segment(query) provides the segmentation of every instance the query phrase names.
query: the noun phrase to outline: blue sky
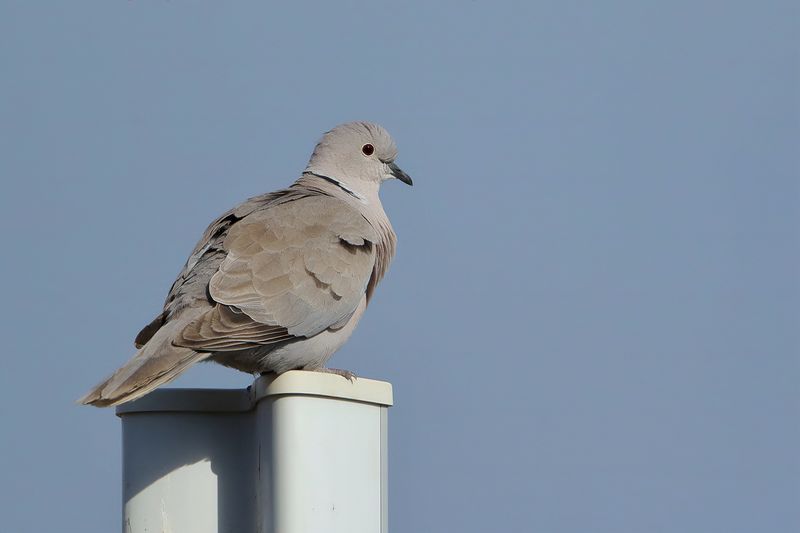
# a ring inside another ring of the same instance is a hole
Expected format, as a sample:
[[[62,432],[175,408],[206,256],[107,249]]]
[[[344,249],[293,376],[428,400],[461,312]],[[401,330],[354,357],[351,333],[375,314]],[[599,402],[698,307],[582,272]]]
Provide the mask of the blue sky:
[[[414,177],[414,188],[388,182],[381,195],[400,239],[397,257],[354,337],[330,364],[394,383],[396,404],[390,412],[390,526],[392,531],[681,532],[800,531],[800,374],[798,321],[800,250],[800,47],[797,2],[355,2],[323,3],[86,1],[81,3],[4,1],[0,6],[0,221],[4,230],[2,331],[6,371],[1,373],[0,508],[4,530],[20,533],[70,529],[101,533],[120,527],[120,425],[112,411],[77,407],[72,401],[133,354],[132,337],[158,312],[166,291],[208,222],[246,197],[283,187],[298,177],[320,133],[341,122],[365,118],[385,125],[398,141],[400,165]],[[204,364],[178,379],[177,386],[244,387],[250,376]]]

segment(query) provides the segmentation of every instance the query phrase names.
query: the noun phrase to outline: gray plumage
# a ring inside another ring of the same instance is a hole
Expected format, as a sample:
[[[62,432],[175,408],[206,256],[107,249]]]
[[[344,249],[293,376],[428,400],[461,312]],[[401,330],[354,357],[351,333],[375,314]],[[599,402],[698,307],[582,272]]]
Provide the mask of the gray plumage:
[[[247,372],[283,372],[293,369],[321,370],[330,356],[348,339],[395,253],[396,237],[378,197],[380,183],[395,177],[411,185],[411,179],[394,164],[397,149],[388,133],[378,125],[360,122],[341,125],[325,134],[316,147],[303,175],[287,189],[251,198],[218,218],[207,228],[169,292],[162,313],[140,331],[134,343],[139,350],[130,361],[78,401],[97,406],[116,405],[139,397],[170,381],[193,364],[206,359]]]

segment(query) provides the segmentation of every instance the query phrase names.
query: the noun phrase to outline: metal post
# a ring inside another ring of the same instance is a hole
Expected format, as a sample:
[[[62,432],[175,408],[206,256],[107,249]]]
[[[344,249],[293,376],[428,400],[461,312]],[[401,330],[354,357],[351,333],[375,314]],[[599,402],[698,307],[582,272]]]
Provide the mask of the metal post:
[[[351,383],[337,375],[292,370],[276,378],[262,377],[246,390],[180,389],[157,390],[141,399],[116,408],[123,427],[123,532],[128,533],[160,532],[169,533],[387,533],[387,409],[392,403],[392,389],[389,383],[360,378]]]

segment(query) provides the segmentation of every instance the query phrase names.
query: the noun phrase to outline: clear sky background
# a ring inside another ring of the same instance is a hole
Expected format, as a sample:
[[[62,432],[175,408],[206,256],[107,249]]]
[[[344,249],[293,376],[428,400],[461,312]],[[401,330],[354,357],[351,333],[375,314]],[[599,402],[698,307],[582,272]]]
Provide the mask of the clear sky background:
[[[396,405],[390,412],[390,529],[399,532],[800,532],[800,75],[800,12],[796,1],[464,2],[329,2],[309,3],[141,1],[24,2],[0,2],[0,195],[3,369],[0,373],[0,514],[4,533],[71,531],[106,533],[120,528],[120,424],[113,411],[75,406],[73,401],[133,354],[132,338],[159,310],[169,286],[209,221],[249,196],[287,186],[299,175],[321,133],[341,122],[365,118],[385,125],[399,143],[399,164],[414,177],[414,188],[388,182],[381,193],[400,240],[397,258],[355,335],[331,365],[394,383]],[[205,364],[177,380],[179,386],[244,387],[250,376]]]

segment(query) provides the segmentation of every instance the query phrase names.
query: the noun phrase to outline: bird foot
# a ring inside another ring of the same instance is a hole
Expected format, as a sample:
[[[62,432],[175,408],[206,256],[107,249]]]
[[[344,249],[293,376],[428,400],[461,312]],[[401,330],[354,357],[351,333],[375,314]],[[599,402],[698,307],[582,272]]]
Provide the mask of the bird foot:
[[[313,370],[317,372],[333,374],[338,375],[346,379],[352,383],[357,379],[357,376],[353,373],[347,370],[338,369],[332,368],[325,368],[323,367]]]

